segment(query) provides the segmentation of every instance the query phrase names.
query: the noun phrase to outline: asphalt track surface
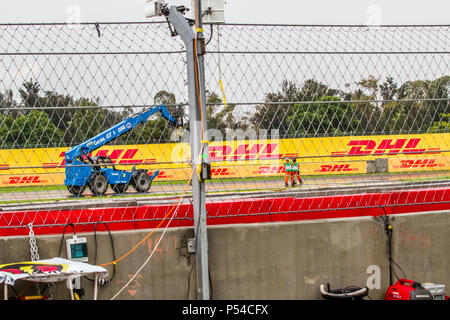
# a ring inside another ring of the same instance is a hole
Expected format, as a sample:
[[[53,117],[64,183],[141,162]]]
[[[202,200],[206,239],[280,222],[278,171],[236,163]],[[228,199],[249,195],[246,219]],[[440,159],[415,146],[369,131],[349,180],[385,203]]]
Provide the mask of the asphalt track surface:
[[[402,190],[442,187],[450,187],[448,172],[422,172],[418,173],[396,174],[376,174],[336,176],[325,176],[303,177],[304,185],[285,188],[284,183],[284,177],[274,177],[269,179],[251,180],[244,179],[240,180],[220,180],[208,181],[206,185],[207,201],[249,198],[279,197],[307,197],[375,192],[390,192]],[[104,197],[94,197],[87,188],[81,197],[72,196],[66,189],[56,190],[46,190],[41,187],[39,191],[28,190],[27,192],[8,192],[0,193],[0,211],[24,210],[31,209],[66,208],[125,206],[164,203],[174,203],[185,187],[184,183],[175,182],[162,184],[154,183],[148,193],[136,193],[131,186],[125,194],[115,194],[110,188]],[[188,201],[191,197],[191,189],[189,186],[183,201]]]

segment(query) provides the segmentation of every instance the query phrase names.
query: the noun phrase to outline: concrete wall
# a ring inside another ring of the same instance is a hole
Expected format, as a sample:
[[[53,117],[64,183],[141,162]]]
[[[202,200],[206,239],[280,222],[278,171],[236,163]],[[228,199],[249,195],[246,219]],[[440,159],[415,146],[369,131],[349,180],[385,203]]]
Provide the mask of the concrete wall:
[[[339,288],[351,285],[362,286],[368,285],[378,287],[369,291],[371,299],[383,299],[389,281],[385,231],[383,225],[372,218],[363,217],[350,219],[216,226],[208,228],[210,269],[213,299],[322,299],[318,285],[329,282],[332,288]],[[393,240],[393,256],[403,269],[407,278],[422,282],[431,282],[447,284],[447,294],[450,290],[449,259],[450,212],[435,212],[390,216],[394,231]],[[196,299],[196,286],[194,256],[187,253],[187,239],[193,237],[193,228],[174,228],[168,230],[151,260],[117,299],[186,299],[190,287],[189,299]],[[145,261],[162,232],[157,232],[133,253],[117,264],[117,273],[113,281],[100,289],[99,299],[109,299],[117,293]],[[30,260],[29,242],[27,237],[0,238],[0,264]],[[123,255],[148,234],[149,230],[113,232],[116,258]],[[61,236],[37,236],[40,259],[54,257],[58,252]],[[108,232],[99,232],[96,237],[99,245],[97,264],[112,261],[112,252]],[[56,299],[69,299],[69,293],[64,283],[57,283],[56,290]],[[90,263],[94,264],[94,235],[87,233]],[[91,299],[93,290],[92,282],[83,279],[82,283],[87,293],[82,299]],[[25,283],[17,282],[16,291],[23,290]],[[34,295],[34,285],[25,291]],[[190,285],[187,279],[191,272]],[[62,256],[65,257],[65,243]],[[108,266],[109,271],[111,276],[112,268]]]

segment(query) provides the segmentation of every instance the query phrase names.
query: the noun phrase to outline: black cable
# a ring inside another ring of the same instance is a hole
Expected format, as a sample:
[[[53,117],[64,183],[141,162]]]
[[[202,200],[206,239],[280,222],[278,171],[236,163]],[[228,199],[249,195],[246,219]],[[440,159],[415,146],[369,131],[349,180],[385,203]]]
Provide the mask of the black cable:
[[[213,300],[213,287],[211,275],[210,269],[210,265],[208,268],[209,287],[210,289],[210,300]]]
[[[197,221],[197,226],[196,228],[194,242],[195,240],[195,249],[196,253],[195,254],[197,253],[197,245],[199,225],[200,223],[200,217],[201,215],[200,212]],[[186,297],[186,301],[189,297],[190,291],[190,280],[191,276],[194,266],[194,262],[192,262],[191,270],[190,271],[188,277],[188,288]]]
[[[344,287],[341,292],[344,293],[350,293],[354,291],[356,291],[362,289],[363,289],[363,287],[353,286],[346,286],[348,287]]]
[[[405,273],[404,271],[400,266],[395,260],[392,260],[393,262],[402,273],[403,274],[403,278],[405,279],[407,278]]]
[[[167,17],[166,16],[166,20],[170,31],[171,36],[173,36],[173,37],[177,35],[177,33],[173,30],[169,21]]]
[[[190,289],[190,284],[191,276],[194,268],[194,264],[192,261],[192,265],[188,276],[187,285],[187,292],[185,301],[189,299]],[[210,289],[210,300],[213,300],[213,287],[211,275],[210,269],[210,265],[208,268],[209,287]],[[189,259],[191,260],[192,255],[191,254]]]
[[[197,254],[198,249],[197,251],[198,245],[197,247],[198,241],[198,235],[200,222],[201,214],[199,213],[197,221],[197,225],[194,236],[195,236],[194,241],[195,239],[195,249],[196,253],[194,254]],[[192,272],[194,267],[194,263],[192,263],[191,269],[188,276],[188,286],[187,290],[186,301],[189,297],[190,291],[190,280]],[[211,279],[209,269],[209,265],[208,268],[208,274],[209,282],[210,290],[212,286]],[[211,293],[210,296],[211,298]]]
[[[76,235],[74,225],[71,223],[67,223],[64,227],[61,240],[60,243],[58,254],[57,256],[60,257],[62,249],[63,242],[66,228],[70,225],[72,228],[74,237]]]
[[[97,31],[98,36],[100,39],[101,35],[100,31],[100,27],[99,23],[95,23],[95,27]]]
[[[322,294],[323,297],[327,299],[348,299],[355,300],[362,299],[366,296],[368,296],[369,291],[368,287],[361,287],[352,285],[337,289],[335,289],[331,290],[329,282],[328,284],[327,282],[325,291],[331,294],[337,295],[341,295],[340,297],[336,297],[334,296],[330,297],[326,297]],[[353,296],[350,294],[361,290],[364,289],[366,290],[359,295],[357,296]],[[372,300],[370,297],[368,298]]]
[[[392,229],[389,228],[390,225],[387,219],[384,219],[385,229],[385,231],[387,235],[387,253],[389,264],[389,284],[392,285],[393,283],[392,275],[393,271],[395,273],[394,269],[392,267]],[[394,275],[398,278],[396,274]]]
[[[406,277],[406,275],[404,271],[398,263],[393,259],[392,254],[392,237],[393,233],[392,226],[389,222],[389,217],[388,217],[384,207],[383,206],[383,210],[387,219],[388,226],[387,227],[389,230],[390,231],[388,235],[389,247],[389,252],[390,262],[391,268],[393,272],[397,279],[398,281],[399,279],[399,278],[393,267],[392,269],[392,265],[394,265],[402,272],[404,280]]]
[[[398,263],[393,259],[392,254],[392,242],[393,230],[389,220],[389,216],[388,216],[384,207],[380,207],[383,209],[384,215],[384,216],[380,214],[380,217],[385,227],[385,231],[387,235],[387,253],[389,264],[389,284],[393,286],[393,279],[392,275],[393,273],[398,281],[400,279],[395,270],[394,266],[398,268],[402,273],[404,278],[406,278],[406,275],[404,271]]]
[[[187,283],[187,292],[185,301],[186,300],[190,299],[189,298],[190,290],[190,283],[191,275],[193,271],[194,267],[194,263],[191,260],[191,257],[194,255],[190,255],[189,257],[189,261],[191,262],[191,269],[188,276]]]
[[[94,228],[94,244],[95,242],[94,249],[94,265],[96,265],[97,259],[97,246],[98,248],[97,241],[97,234],[96,232],[98,223],[102,223],[104,225],[108,232],[110,239],[112,251],[113,261],[116,261],[116,259],[114,243],[110,230],[106,223],[101,221],[99,221],[95,223]],[[117,267],[115,263],[114,262],[113,269],[113,273],[110,279],[103,280],[99,282],[100,285],[104,285],[107,284],[112,281],[115,277],[117,271]],[[86,276],[83,277],[90,281],[93,282],[96,280],[90,278]]]
[[[206,42],[205,47],[209,44],[212,39],[213,35],[213,26],[211,23],[210,28],[210,36],[208,41]]]

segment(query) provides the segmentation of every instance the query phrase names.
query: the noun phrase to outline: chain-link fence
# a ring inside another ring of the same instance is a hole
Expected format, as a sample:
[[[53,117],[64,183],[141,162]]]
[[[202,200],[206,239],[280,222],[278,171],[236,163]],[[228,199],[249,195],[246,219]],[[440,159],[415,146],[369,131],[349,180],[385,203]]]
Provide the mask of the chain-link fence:
[[[411,203],[447,203],[449,134],[450,52],[449,26],[326,26],[221,24],[205,26],[205,64],[209,146],[212,179],[207,181],[206,192],[210,218],[245,215],[263,215],[383,206],[406,206]],[[146,210],[142,215],[136,214],[144,206],[164,207],[173,204],[182,192],[191,172],[188,132],[188,103],[185,47],[179,37],[171,37],[167,22],[147,23],[17,24],[0,25],[0,172],[0,195],[3,229],[24,228],[31,222],[38,225],[62,226],[68,223],[93,224],[99,221],[158,221],[165,215],[157,210]],[[73,154],[82,163],[74,166],[66,162],[68,151],[127,119],[162,104],[182,128],[173,127],[173,121],[161,114],[152,115],[141,125],[132,128],[108,143],[97,140],[98,146],[93,152]],[[120,180],[94,181],[90,175],[93,169],[123,175],[128,182]],[[188,189],[184,210],[175,218],[192,224]],[[67,175],[86,175],[88,169],[89,175],[83,186]],[[384,199],[386,192],[398,192],[398,198]],[[118,214],[111,214],[103,207],[124,209]],[[85,208],[97,208],[96,214],[86,213]],[[79,209],[77,216],[61,213]],[[299,174],[285,169],[299,166]],[[147,176],[133,174],[146,171]]]

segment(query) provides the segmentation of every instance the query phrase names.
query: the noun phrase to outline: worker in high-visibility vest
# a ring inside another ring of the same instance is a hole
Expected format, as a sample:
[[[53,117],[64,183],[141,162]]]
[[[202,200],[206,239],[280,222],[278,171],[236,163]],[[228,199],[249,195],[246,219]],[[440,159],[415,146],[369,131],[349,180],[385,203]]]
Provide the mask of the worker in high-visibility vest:
[[[296,185],[295,177],[296,179],[297,177],[299,185],[300,184],[303,184],[302,180],[299,175],[299,165],[296,160],[296,158],[293,158],[291,165],[291,182],[292,186]]]
[[[291,175],[291,163],[289,158],[286,158],[284,165],[285,173],[285,187],[288,187],[289,179]]]

